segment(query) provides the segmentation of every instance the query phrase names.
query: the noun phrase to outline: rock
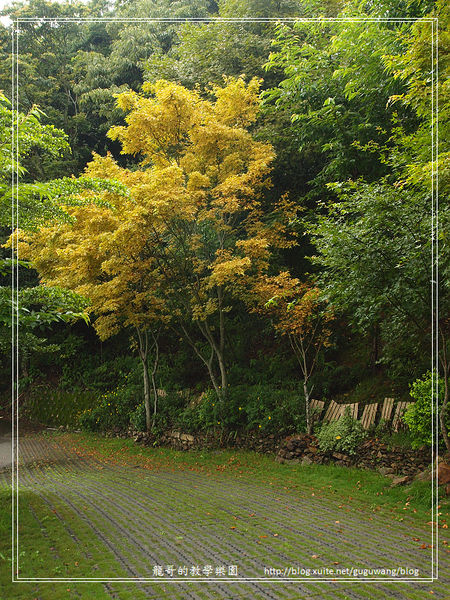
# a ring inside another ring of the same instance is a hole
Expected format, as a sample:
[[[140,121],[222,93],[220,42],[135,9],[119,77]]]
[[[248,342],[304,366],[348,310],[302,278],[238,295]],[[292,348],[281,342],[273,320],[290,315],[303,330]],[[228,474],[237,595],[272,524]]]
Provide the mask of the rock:
[[[310,452],[312,454],[316,454],[318,452],[318,448],[314,446],[308,446],[307,448],[308,452]]]
[[[444,462],[439,462],[437,472],[439,485],[446,485],[450,484],[450,465]]]
[[[430,481],[431,479],[431,472],[427,469],[423,470],[416,474],[415,479],[421,481]]]
[[[295,458],[290,461],[289,460],[289,464],[298,464],[302,462],[299,458]]]
[[[406,475],[404,476],[402,476],[393,478],[391,485],[391,487],[400,486],[398,485],[403,485],[410,481],[410,477]]]
[[[194,435],[193,437],[192,435],[183,433],[183,434],[180,435],[180,440],[192,443],[195,441]]]
[[[350,460],[348,456],[344,454],[340,453],[333,453],[332,456],[337,460],[346,462]]]
[[[379,473],[386,476],[387,475],[392,474],[394,473],[394,469],[387,467],[382,467],[378,468],[378,470]]]
[[[301,461],[301,463],[303,466],[312,464],[313,462],[311,458],[307,456],[304,456]]]
[[[278,455],[278,456],[275,457],[275,461],[282,464],[286,462],[286,459],[283,457]]]

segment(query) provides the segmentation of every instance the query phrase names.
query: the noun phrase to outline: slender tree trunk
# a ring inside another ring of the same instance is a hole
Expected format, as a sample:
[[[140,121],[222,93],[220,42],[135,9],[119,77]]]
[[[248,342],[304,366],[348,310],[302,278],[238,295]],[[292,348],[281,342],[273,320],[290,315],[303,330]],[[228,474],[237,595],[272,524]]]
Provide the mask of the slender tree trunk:
[[[225,342],[225,314],[223,308],[223,291],[221,287],[219,287],[217,292],[219,304],[219,341],[218,348],[216,348],[216,353],[218,361],[221,377],[221,385],[223,392],[223,399],[225,399],[227,391],[227,375],[225,362],[224,358]]]
[[[151,417],[150,398],[150,380],[148,370],[147,360],[141,357],[142,364],[143,368],[144,392],[144,401],[146,416],[146,430],[149,431],[151,430],[152,421]]]
[[[221,400],[221,392],[219,384],[213,368],[214,352],[214,348],[202,325],[198,321],[197,323],[199,328],[202,334],[206,339],[210,345],[211,351],[209,358],[205,358],[201,352],[198,349],[194,341],[189,334],[186,328],[182,324],[181,327],[185,337],[188,342],[193,349],[196,354],[206,366],[218,400]]]
[[[308,385],[309,380],[314,370],[317,358],[318,348],[312,361],[311,365],[308,366],[307,353],[308,347],[304,342],[302,336],[298,336],[298,340],[294,335],[289,334],[289,341],[299,364],[303,379],[303,387],[305,402],[306,430],[308,435],[311,435],[312,431],[312,424],[310,416],[310,397],[314,386],[310,388]]]
[[[218,353],[217,356],[221,377],[221,387],[223,391],[223,398],[225,398],[227,389],[227,374],[223,355],[222,353]]]
[[[222,399],[222,395],[221,388],[218,383],[217,378],[212,365],[213,351],[211,354],[211,360],[206,363],[207,365],[209,375],[215,391],[218,400],[221,401]]]
[[[150,395],[150,380],[147,361],[148,353],[148,332],[142,332],[137,326],[136,328],[138,339],[138,349],[143,371],[144,397],[144,402],[146,417],[146,430],[150,432],[151,426],[151,418]]]
[[[160,328],[155,335],[152,330],[153,343],[152,348],[154,347],[155,351],[152,371],[151,373],[151,377],[153,392],[154,399],[153,416],[151,425],[152,429],[155,427],[158,399],[158,395],[156,385],[156,374],[158,366],[159,360],[159,345],[158,340],[160,332]]]
[[[306,426],[307,434],[311,436],[312,430],[312,425],[310,417],[310,391],[307,384],[307,379],[304,379],[303,386],[305,401],[306,422]]]

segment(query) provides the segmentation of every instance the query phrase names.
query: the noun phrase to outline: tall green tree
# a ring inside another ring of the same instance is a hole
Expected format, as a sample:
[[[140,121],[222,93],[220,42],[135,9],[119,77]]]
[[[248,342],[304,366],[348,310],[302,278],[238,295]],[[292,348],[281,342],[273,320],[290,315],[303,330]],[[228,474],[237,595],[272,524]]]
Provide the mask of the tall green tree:
[[[439,361],[445,385],[445,392],[440,417],[442,436],[449,450],[450,444],[445,419],[448,403],[449,345],[448,246],[445,239],[449,224],[449,202],[448,152],[442,137],[440,145],[436,146],[432,126],[440,126],[444,134],[448,128],[448,98],[446,92],[448,84],[449,64],[444,51],[438,74],[431,50],[436,39],[432,35],[432,22],[418,20],[410,30],[401,32],[405,53],[383,55],[387,71],[393,79],[400,80],[404,86],[403,93],[391,96],[389,105],[404,104],[407,109],[414,112],[417,126],[411,131],[411,120],[397,120],[389,144],[379,149],[379,157],[389,168],[389,174],[375,182],[369,183],[362,180],[329,184],[339,201],[329,205],[326,213],[311,230],[318,250],[316,261],[325,269],[322,280],[329,298],[338,306],[346,310],[355,325],[364,330],[377,325],[381,330],[382,346],[379,357],[392,367],[400,365],[411,381],[429,367],[423,359],[431,353],[432,326],[431,310],[437,323],[439,339]],[[441,46],[448,49],[448,7],[438,3],[441,28]],[[437,167],[441,167],[439,188],[440,206],[437,215],[435,199]],[[441,101],[441,109],[438,114],[432,106],[432,99]],[[441,264],[440,281],[435,281],[437,260]],[[437,312],[434,302],[438,289],[440,305]]]
[[[310,198],[309,205],[313,207],[316,200],[330,195],[325,184],[331,181],[362,177],[369,181],[374,181],[387,174],[388,168],[378,153],[379,148],[389,143],[393,125],[394,106],[389,105],[389,97],[404,92],[404,85],[386,72],[383,55],[402,53],[404,46],[399,31],[401,24],[396,28],[376,22],[358,21],[300,23],[277,25],[273,50],[266,65],[267,71],[282,70],[284,77],[279,85],[265,92],[264,99],[268,114],[282,112],[289,118],[291,125],[280,134],[280,143],[286,142],[291,148],[294,143],[304,165],[305,174],[303,194]],[[370,18],[372,13],[357,12],[351,2],[338,16],[342,19],[353,17]],[[410,117],[412,112],[404,108],[402,118]]]
[[[248,77],[266,77],[269,81],[263,84],[265,88],[278,82],[277,74],[264,74],[263,65],[269,55],[271,40],[275,24],[256,20],[261,19],[303,16],[304,12],[301,3],[291,0],[245,2],[230,0],[221,0],[218,4],[218,17],[225,21],[215,20],[208,22],[185,23],[177,28],[171,47],[154,52],[145,63],[145,76],[147,80],[154,81],[161,77],[177,81],[190,88],[198,85],[205,89],[209,83],[221,84],[224,76],[239,76],[244,74]],[[234,22],[225,20],[230,18],[243,20]]]
[[[19,344],[20,358],[20,375],[27,376],[31,356],[56,351],[60,348],[45,337],[51,324],[58,321],[70,322],[81,318],[87,320],[85,299],[71,292],[55,287],[40,286],[28,275],[29,265],[17,259],[17,255],[10,253],[9,249],[2,248],[0,258],[0,331],[0,347],[5,357],[10,355],[13,332]],[[51,203],[46,203],[42,196],[46,184],[24,184],[20,181],[28,175],[27,169],[29,156],[37,148],[51,157],[60,157],[68,148],[66,134],[53,126],[41,124],[42,112],[34,105],[27,114],[12,110],[9,100],[0,93],[0,234],[4,241],[18,221],[25,226],[30,226],[41,218],[53,214]],[[15,289],[12,288],[12,269],[15,273]],[[14,207],[14,223],[11,219]],[[16,330],[17,320],[21,327]],[[14,188],[10,187],[14,177]]]

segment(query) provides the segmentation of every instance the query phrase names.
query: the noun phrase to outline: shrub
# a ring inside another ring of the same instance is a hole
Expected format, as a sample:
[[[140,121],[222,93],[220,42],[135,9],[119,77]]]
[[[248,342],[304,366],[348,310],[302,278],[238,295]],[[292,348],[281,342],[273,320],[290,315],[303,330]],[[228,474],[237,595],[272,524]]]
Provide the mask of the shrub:
[[[320,450],[324,452],[341,452],[349,454],[355,454],[358,447],[367,434],[364,430],[360,422],[352,418],[348,407],[342,417],[338,420],[322,426],[318,434],[318,439]]]
[[[131,415],[142,400],[142,390],[138,387],[122,385],[111,391],[97,396],[95,404],[84,410],[78,416],[78,424],[80,428],[92,431],[107,431],[115,429],[126,430],[129,425]]]
[[[141,384],[142,378],[142,373],[139,361],[136,357],[130,356],[119,356],[114,358],[100,363],[100,358],[97,356],[83,356],[76,361],[71,361],[63,364],[60,385],[65,388],[72,389],[81,385],[86,388],[101,392],[116,389],[118,385],[125,384]]]
[[[281,434],[290,432],[303,431],[305,427],[304,402],[296,390],[283,389],[269,384],[258,384],[256,385],[242,385],[229,387],[227,398],[224,403],[218,402],[214,391],[210,389],[203,393],[200,400],[187,406],[178,417],[177,425],[192,432],[217,428],[231,430],[259,430],[263,433],[277,433]]]
[[[300,432],[305,430],[305,408],[303,396],[295,389],[288,389],[270,385],[256,385],[243,390],[244,394],[239,394],[240,402],[237,412],[241,406],[245,416],[245,427],[250,430],[258,429],[263,433],[277,433],[281,434],[293,432]]]
[[[51,426],[65,426],[74,427],[78,425],[78,414],[83,410],[87,410],[95,403],[96,395],[92,392],[85,390],[79,390],[69,391],[58,389],[53,389],[46,385],[36,385],[28,395],[24,404],[21,408],[22,414],[34,421]]]
[[[129,420],[130,424],[134,430],[139,431],[146,431],[146,414],[144,402],[141,402],[136,408],[130,415],[130,419]]]
[[[153,431],[153,433],[159,434],[179,423],[180,417],[187,401],[186,395],[179,391],[167,391],[165,396],[158,396],[157,409]],[[130,415],[129,422],[133,429],[140,431],[146,431],[146,414],[143,400]],[[151,410],[153,419],[153,391],[150,397]]]
[[[416,401],[410,405],[403,416],[403,420],[407,425],[413,437],[412,444],[412,448],[417,448],[423,445],[431,446],[432,442],[432,402],[433,398],[432,381],[432,376],[431,372],[427,372],[422,378],[414,381],[410,386],[410,395]],[[438,406],[440,407],[443,401],[444,382],[442,378],[438,378]],[[450,428],[450,414],[447,412],[447,427]]]
[[[189,432],[203,431],[217,427],[223,426],[223,410],[215,394],[213,389],[208,389],[199,396],[197,402],[192,402],[186,406],[174,420],[176,425]]]

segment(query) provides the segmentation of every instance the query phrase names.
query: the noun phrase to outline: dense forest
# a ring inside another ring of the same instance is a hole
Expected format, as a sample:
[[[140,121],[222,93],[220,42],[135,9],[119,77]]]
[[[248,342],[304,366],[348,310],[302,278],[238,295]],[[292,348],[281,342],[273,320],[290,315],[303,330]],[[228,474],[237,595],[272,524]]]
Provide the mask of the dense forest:
[[[6,411],[12,403],[9,376],[14,358],[21,414],[42,423],[100,431],[151,430],[157,435],[174,426],[186,431],[290,433],[312,431],[310,400],[369,403],[389,397],[417,400],[405,418],[416,446],[431,442],[431,398],[438,388],[442,440],[448,447],[449,301],[449,255],[446,240],[449,217],[449,101],[449,8],[445,0],[344,0],[92,0],[84,2],[15,1],[1,13],[11,19],[0,26],[1,63],[0,81],[0,290],[1,404]],[[17,358],[10,348],[17,332]]]

